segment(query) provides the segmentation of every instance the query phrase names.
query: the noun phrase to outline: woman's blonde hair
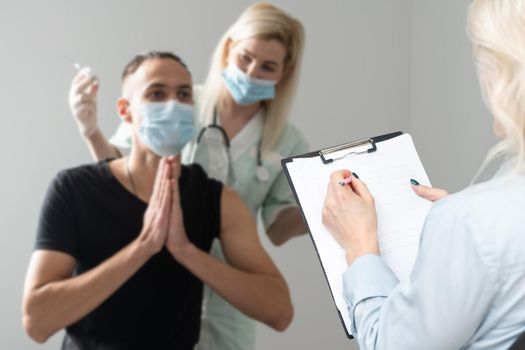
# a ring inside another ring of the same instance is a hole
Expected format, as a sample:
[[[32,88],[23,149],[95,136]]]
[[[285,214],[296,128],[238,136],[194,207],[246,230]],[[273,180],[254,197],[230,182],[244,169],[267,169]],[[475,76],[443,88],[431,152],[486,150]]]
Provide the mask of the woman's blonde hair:
[[[496,122],[502,127],[505,137],[489,151],[478,174],[483,170],[488,163],[500,156],[513,157],[517,158],[516,170],[525,165],[525,0],[475,0],[470,4],[468,22],[468,33],[473,46],[473,56],[477,68],[482,90],[486,98],[486,102]]]
[[[214,109],[221,107],[228,93],[222,79],[222,72],[226,68],[229,49],[238,41],[249,38],[275,39],[282,43],[287,49],[283,71],[285,75],[276,86],[275,98],[264,102],[264,126],[262,136],[262,149],[267,150],[273,147],[280,138],[285,127],[297,87],[304,44],[304,30],[301,23],[278,8],[268,3],[258,3],[248,7],[222,37],[213,55],[208,75],[202,93],[199,118],[203,125],[208,125],[212,121]]]

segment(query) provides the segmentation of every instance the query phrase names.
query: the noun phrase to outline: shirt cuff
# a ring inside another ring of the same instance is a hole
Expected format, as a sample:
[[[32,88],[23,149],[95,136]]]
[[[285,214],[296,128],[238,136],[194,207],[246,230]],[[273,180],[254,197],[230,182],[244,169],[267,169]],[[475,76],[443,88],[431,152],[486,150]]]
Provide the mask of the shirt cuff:
[[[363,300],[374,297],[386,297],[399,282],[397,278],[381,257],[377,255],[369,254],[358,258],[348,267],[343,276],[343,294],[349,308],[351,318],[354,319],[354,310],[358,303]]]

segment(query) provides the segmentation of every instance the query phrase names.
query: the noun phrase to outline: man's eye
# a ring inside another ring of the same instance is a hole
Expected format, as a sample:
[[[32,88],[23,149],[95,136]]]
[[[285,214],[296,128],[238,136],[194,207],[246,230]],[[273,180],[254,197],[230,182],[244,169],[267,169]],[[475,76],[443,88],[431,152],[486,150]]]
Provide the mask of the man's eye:
[[[240,56],[241,60],[242,61],[247,63],[251,61],[250,57],[247,55],[242,55]]]
[[[192,98],[192,94],[188,92],[183,91],[185,92],[179,92],[177,95],[180,100],[188,100]]]
[[[159,90],[156,90],[149,93],[148,97],[155,99],[162,99],[165,95],[163,91]]]

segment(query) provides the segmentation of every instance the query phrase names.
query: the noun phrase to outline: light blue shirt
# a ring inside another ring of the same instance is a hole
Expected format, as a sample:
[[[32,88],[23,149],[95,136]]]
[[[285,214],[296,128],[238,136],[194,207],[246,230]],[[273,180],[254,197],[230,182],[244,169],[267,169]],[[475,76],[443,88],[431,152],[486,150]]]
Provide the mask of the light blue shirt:
[[[361,350],[375,349],[406,350],[488,349],[493,350],[508,349],[525,329],[525,172],[511,174],[508,162],[491,181],[475,185],[436,202],[429,214],[423,229],[419,253],[409,280],[400,283],[379,255],[366,255],[356,259],[344,274],[344,294],[353,324],[353,331]]]

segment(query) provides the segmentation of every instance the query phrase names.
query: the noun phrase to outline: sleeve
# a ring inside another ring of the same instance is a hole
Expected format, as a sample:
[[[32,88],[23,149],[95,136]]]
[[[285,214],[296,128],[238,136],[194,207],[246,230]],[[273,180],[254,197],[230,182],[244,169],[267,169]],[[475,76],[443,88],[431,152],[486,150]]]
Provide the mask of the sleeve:
[[[35,250],[53,250],[62,252],[70,255],[74,257],[78,257],[79,248],[77,232],[76,218],[67,179],[66,173],[62,172],[56,176],[50,185],[47,191],[41,211],[37,231]]]
[[[288,208],[297,206],[295,199],[282,168],[274,181],[262,205],[262,209],[261,213],[263,222],[266,229],[272,225],[282,211]],[[309,145],[301,134],[298,131],[294,139],[295,144],[285,156],[291,156],[306,153],[309,149]],[[288,139],[291,137],[285,137]]]
[[[191,188],[187,188],[186,191],[190,190],[186,195],[195,198],[202,198],[201,208],[205,213],[205,232],[210,232],[212,238],[220,238],[221,228],[221,202],[223,186],[221,182],[209,178],[203,168],[198,164],[194,163],[187,168],[189,170],[187,175],[192,183]]]
[[[109,140],[110,143],[120,149],[127,150],[131,149],[132,143],[132,134],[130,125],[124,122],[121,122],[113,136]]]
[[[221,202],[223,186],[224,185],[220,182],[209,178],[208,192],[210,207],[210,211],[209,229],[212,233],[212,237],[220,239],[221,233]]]
[[[379,256],[364,256],[357,259],[344,274],[344,294],[354,327],[354,334],[361,350],[374,349],[458,349],[463,347],[477,330],[491,306],[492,301],[497,292],[497,281],[495,272],[490,269],[480,255],[474,238],[476,233],[475,223],[468,216],[457,209],[452,210],[442,202],[433,208],[427,219],[423,230],[420,251],[409,280],[398,284],[393,274]]]

